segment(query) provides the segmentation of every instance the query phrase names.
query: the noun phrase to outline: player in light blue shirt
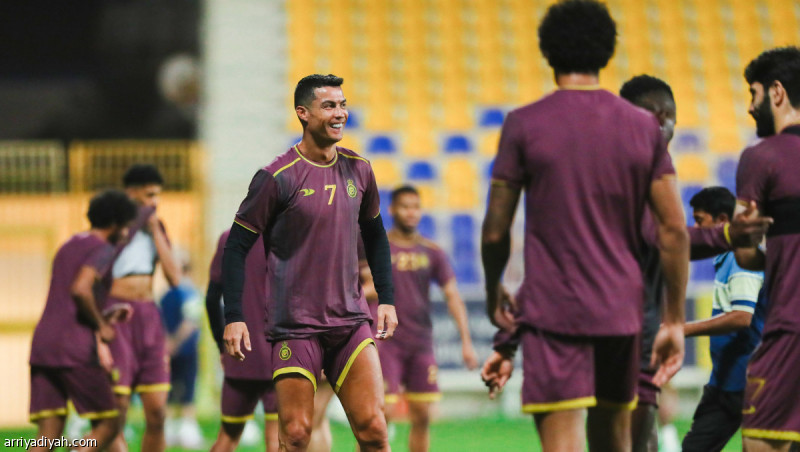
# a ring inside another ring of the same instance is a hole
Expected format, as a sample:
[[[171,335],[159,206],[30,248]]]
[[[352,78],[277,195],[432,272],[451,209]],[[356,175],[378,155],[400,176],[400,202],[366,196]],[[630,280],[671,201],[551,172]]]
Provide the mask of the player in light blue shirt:
[[[684,329],[686,337],[710,335],[710,352],[713,366],[710,379],[704,389],[702,398],[695,412],[691,429],[684,439],[682,447],[683,452],[700,451],[705,452],[722,450],[741,424],[743,397],[746,384],[746,372],[748,360],[760,341],[765,316],[766,302],[763,290],[764,274],[743,269],[737,263],[733,252],[727,252],[714,258],[715,276],[712,314],[710,318],[686,323]],[[696,227],[713,227],[731,220],[736,202],[734,195],[724,187],[710,187],[702,190],[690,200]]]

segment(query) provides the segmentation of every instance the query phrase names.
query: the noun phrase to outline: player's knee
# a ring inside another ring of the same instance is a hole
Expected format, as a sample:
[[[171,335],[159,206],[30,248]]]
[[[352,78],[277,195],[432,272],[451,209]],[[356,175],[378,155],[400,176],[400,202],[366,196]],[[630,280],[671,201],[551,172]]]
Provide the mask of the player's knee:
[[[309,444],[312,430],[312,424],[310,419],[300,418],[290,420],[282,426],[283,434],[283,441],[291,448],[305,448]]]
[[[149,430],[163,430],[165,422],[166,416],[166,406],[161,406],[159,407],[150,407],[145,410],[145,418],[146,428]]]
[[[365,416],[361,419],[353,422],[353,426],[356,438],[360,445],[380,448],[386,445],[388,441],[388,435],[386,422],[381,410],[375,410],[372,414]]]
[[[122,427],[117,417],[112,418],[97,420],[93,425],[93,430],[98,442],[102,445],[110,444],[118,434],[122,431]]]
[[[429,410],[420,410],[412,414],[410,421],[414,427],[422,428],[426,428],[430,425],[431,417]]]

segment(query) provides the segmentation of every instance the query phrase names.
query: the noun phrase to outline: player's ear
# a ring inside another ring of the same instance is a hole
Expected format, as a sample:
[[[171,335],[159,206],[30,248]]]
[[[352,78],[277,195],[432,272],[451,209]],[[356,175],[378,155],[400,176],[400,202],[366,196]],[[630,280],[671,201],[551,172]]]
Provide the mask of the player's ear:
[[[787,103],[787,98],[785,89],[780,81],[775,80],[769,88],[766,94],[770,99],[771,103],[777,107],[782,106],[786,101]]]

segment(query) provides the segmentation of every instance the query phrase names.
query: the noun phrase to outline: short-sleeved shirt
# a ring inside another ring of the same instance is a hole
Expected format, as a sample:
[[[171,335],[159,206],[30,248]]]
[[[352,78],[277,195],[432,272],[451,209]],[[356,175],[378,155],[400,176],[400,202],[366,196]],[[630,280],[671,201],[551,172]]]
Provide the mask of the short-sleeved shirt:
[[[239,379],[272,380],[271,347],[262,335],[266,327],[266,275],[267,261],[263,245],[263,239],[261,235],[246,257],[244,284],[242,294],[242,308],[248,330],[251,335],[251,344],[252,350],[246,353],[245,361],[239,361],[225,353],[223,357],[223,369],[226,377]],[[222,262],[225,245],[231,230],[227,230],[220,236],[215,254],[212,260],[209,281],[222,284]]]
[[[416,349],[426,349],[432,347],[432,332],[430,290],[431,282],[442,287],[455,277],[447,256],[438,246],[420,236],[413,245],[400,244],[390,239],[392,270],[392,278],[395,289],[395,305],[399,326],[392,340]]]
[[[379,198],[374,175],[369,162],[350,150],[339,147],[333,160],[326,164],[318,164],[306,159],[295,146],[277,158],[254,176],[247,195],[236,215],[236,222],[254,233],[269,233],[268,278],[267,298],[269,308],[267,333],[271,340],[306,337],[342,326],[354,326],[370,319],[365,299],[359,283],[357,243],[360,232],[359,222],[377,217],[380,213]]]
[[[710,353],[713,365],[709,384],[725,391],[744,391],[746,384],[746,369],[750,356],[760,342],[766,311],[766,302],[760,294],[764,279],[763,272],[749,271],[741,268],[737,263],[733,252],[728,252],[714,258],[715,276],[715,285],[711,315],[716,316],[735,311],[743,311],[753,315],[750,326],[744,330],[722,335],[710,336]]]
[[[767,232],[765,282],[768,292],[767,298],[770,305],[765,327],[764,334],[779,330],[800,333],[800,291],[797,286],[800,279],[800,176],[800,126],[793,126],[785,129],[782,133],[766,138],[743,152],[737,171],[737,197],[744,201],[755,201],[759,209],[764,215],[773,217],[774,221]]]
[[[590,90],[559,90],[534,103],[512,111],[503,125],[498,153],[493,170],[493,182],[525,189],[525,275],[518,296],[519,322],[547,331],[571,335],[618,335],[639,333],[642,322],[643,284],[640,263],[641,241],[640,226],[651,182],[675,173],[656,119],[653,115],[604,90]]]
[[[104,278],[110,271],[114,250],[113,245],[89,232],[72,236],[58,251],[54,259],[48,296],[43,314],[36,327],[33,335],[30,361],[31,365],[58,367],[77,367],[98,364],[94,331],[89,322],[80,312],[77,304],[71,294],[71,288],[81,270],[86,266],[95,270],[100,280],[93,286],[96,305],[101,306],[110,288],[110,278]]]

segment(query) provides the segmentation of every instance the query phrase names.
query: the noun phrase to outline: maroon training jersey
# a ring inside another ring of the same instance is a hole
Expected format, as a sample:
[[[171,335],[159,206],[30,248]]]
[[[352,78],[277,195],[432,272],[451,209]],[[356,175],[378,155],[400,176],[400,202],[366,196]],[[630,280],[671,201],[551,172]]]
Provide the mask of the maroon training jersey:
[[[779,330],[800,333],[800,291],[797,286],[800,279],[800,176],[800,125],[785,129],[782,133],[768,138],[745,150],[741,157],[737,172],[737,196],[740,200],[756,202],[760,211],[775,219],[767,232],[766,253],[765,286],[768,291],[768,312],[763,334]]]
[[[327,164],[318,164],[305,159],[294,146],[257,173],[250,184],[249,191],[236,216],[236,222],[255,233],[269,232],[269,253],[267,269],[268,336],[272,340],[303,337],[343,326],[352,326],[370,319],[359,281],[357,243],[360,233],[359,221],[371,219],[379,214],[379,198],[374,175],[369,162],[350,150],[339,147],[333,160]]]
[[[525,278],[517,296],[521,323],[552,332],[574,335],[617,335],[638,333],[642,325],[643,280],[639,262],[641,246],[641,220],[652,181],[674,172],[656,117],[605,90],[569,90],[563,89],[510,113],[503,126],[498,154],[493,169],[493,182],[525,189]]]
[[[95,302],[101,306],[110,288],[110,278],[102,278],[109,272],[113,257],[114,249],[111,244],[93,234],[86,232],[72,236],[58,251],[53,261],[50,287],[44,311],[34,331],[30,360],[31,365],[58,367],[78,367],[97,363],[96,346],[94,332],[87,321],[80,313],[76,302],[71,295],[71,288],[82,267],[92,267],[103,281],[94,284]]]
[[[390,239],[393,283],[395,287],[395,306],[400,327],[396,331],[392,340],[414,348],[430,348],[432,344],[432,333],[431,310],[429,291],[432,281],[442,287],[454,277],[454,273],[445,253],[431,241],[419,237],[413,245],[400,244]]]
[[[242,295],[242,308],[248,330],[251,334],[251,351],[246,353],[245,361],[239,361],[226,353],[222,355],[224,375],[229,378],[261,380],[272,380],[271,347],[260,333],[266,329],[266,271],[267,263],[261,235],[246,257],[244,285]],[[210,269],[210,281],[222,284],[222,261],[225,245],[231,230],[227,230],[220,236],[216,252],[213,257]]]

